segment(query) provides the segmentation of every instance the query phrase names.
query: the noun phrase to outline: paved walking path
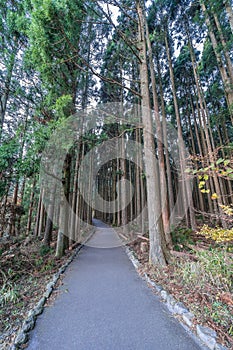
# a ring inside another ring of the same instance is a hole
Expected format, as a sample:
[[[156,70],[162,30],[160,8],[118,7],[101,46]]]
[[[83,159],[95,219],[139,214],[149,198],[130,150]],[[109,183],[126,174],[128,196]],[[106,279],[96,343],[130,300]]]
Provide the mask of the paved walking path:
[[[136,273],[123,248],[94,248],[93,246],[103,245],[108,231],[107,246],[117,239],[114,231],[95,219],[95,223],[98,227],[97,232],[89,242],[90,246],[84,247],[65,272],[64,284],[60,287],[61,291],[52,306],[46,308],[44,312],[37,320],[35,329],[31,332],[28,350],[34,350],[153,350],[200,350],[201,348],[194,340],[170,314],[166,308],[153,293]]]

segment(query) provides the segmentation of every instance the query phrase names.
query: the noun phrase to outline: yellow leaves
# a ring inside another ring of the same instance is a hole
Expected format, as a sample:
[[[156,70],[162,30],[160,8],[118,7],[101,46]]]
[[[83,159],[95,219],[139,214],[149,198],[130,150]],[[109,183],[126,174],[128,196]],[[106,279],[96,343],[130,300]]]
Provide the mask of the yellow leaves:
[[[226,215],[231,216],[233,215],[233,208],[231,204],[231,206],[229,205],[225,206],[227,205],[220,205],[220,206]]]
[[[215,193],[213,193],[211,197],[212,200],[218,199],[218,195]]]
[[[203,188],[205,184],[205,181],[200,181],[199,186],[199,188]]]
[[[210,238],[217,242],[218,243],[222,243],[230,241],[233,241],[233,229],[226,229],[218,227],[212,228],[207,225],[203,225],[203,226],[199,232],[201,234],[208,238]]]
[[[201,189],[201,193],[210,193],[210,190],[208,189]]]

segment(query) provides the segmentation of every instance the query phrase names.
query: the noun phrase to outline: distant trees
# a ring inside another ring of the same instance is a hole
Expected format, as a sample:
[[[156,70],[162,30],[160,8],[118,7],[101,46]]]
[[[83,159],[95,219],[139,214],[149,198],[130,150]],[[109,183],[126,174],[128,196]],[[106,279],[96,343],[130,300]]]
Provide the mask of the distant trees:
[[[232,10],[230,1],[166,1],[154,0],[148,8],[143,0],[105,1],[105,5],[98,1],[34,0],[0,2],[1,19],[0,23],[1,33],[0,45],[2,53],[0,64],[1,101],[0,106],[0,193],[1,197],[0,234],[12,235],[33,233],[43,239],[43,244],[50,245],[54,228],[60,223],[57,236],[57,256],[61,256],[69,245],[80,239],[81,221],[91,223],[92,209],[81,195],[83,186],[79,172],[81,161],[90,151],[108,139],[114,138],[119,139],[119,155],[101,167],[96,180],[99,193],[108,203],[118,197],[126,204],[126,188],[123,181],[118,189],[118,180],[127,179],[135,186],[131,190],[132,201],[122,210],[116,207],[116,213],[98,212],[99,217],[116,225],[144,232],[149,230],[151,263],[165,265],[169,260],[169,251],[172,247],[171,230],[184,214],[185,224],[195,230],[197,226],[197,214],[225,227],[229,225],[223,208],[232,204],[232,129],[233,113],[232,26]],[[140,128],[123,122],[106,124],[102,121],[69,148],[63,168],[63,186],[66,198],[73,210],[69,214],[62,198],[58,199],[56,189],[51,187],[49,196],[39,189],[38,178],[41,156],[46,142],[59,125],[77,111],[84,111],[89,105],[116,101],[123,107],[128,103],[135,104],[137,119],[145,126]],[[134,164],[126,152],[130,140],[144,146],[144,156],[140,152],[136,155],[139,166]],[[85,187],[90,204],[92,200],[92,180]],[[177,143],[170,135],[169,124],[177,131]],[[49,199],[46,213],[44,205],[45,194]],[[130,228],[130,224],[136,217],[138,225]],[[112,10],[118,11],[118,19],[113,19]],[[122,232],[127,236],[131,232]]]

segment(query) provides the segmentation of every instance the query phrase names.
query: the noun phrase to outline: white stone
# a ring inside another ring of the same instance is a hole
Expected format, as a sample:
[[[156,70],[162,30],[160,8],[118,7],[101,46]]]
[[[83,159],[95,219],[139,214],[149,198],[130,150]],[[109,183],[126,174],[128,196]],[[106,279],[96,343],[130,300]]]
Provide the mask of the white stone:
[[[198,335],[205,345],[209,347],[209,349],[214,350],[215,350],[216,342],[216,332],[213,330],[207,327],[202,327],[204,326],[197,325],[196,330],[197,328],[197,333]]]
[[[175,313],[180,315],[186,313],[188,313],[188,311],[184,305],[183,303],[179,302],[175,304],[174,307],[174,311]]]
[[[194,315],[190,312],[186,312],[188,313],[184,313],[182,316],[183,319],[186,324],[190,327],[191,327],[193,323],[192,322],[192,321],[194,317]]]
[[[163,300],[167,300],[168,296],[168,293],[164,290],[162,290],[160,294]]]

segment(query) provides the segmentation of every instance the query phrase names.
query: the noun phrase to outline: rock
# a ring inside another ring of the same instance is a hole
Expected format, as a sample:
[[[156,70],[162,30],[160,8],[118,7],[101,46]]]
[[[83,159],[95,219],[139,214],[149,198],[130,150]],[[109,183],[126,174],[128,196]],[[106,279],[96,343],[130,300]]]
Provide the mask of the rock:
[[[21,345],[27,342],[28,338],[28,334],[22,331],[17,335],[17,336],[15,340],[15,345],[18,346],[16,345]]]
[[[33,329],[34,327],[34,323],[32,324],[24,322],[22,326],[22,331],[26,333]]]
[[[192,327],[193,324],[192,321],[194,317],[194,316],[191,312],[187,312],[183,314],[182,317],[185,323],[190,327]]]
[[[53,281],[54,285],[56,284],[59,278],[59,274],[55,274],[53,277],[52,283]]]
[[[177,303],[177,302],[173,296],[172,295],[168,295],[167,299],[167,303],[173,306]]]
[[[163,290],[162,286],[158,285],[155,284],[155,288],[157,292],[161,293],[162,289]]]
[[[174,313],[177,314],[181,315],[185,313],[188,313],[188,311],[186,307],[185,307],[183,303],[179,302],[175,304],[174,307]]]
[[[35,315],[37,316],[42,313],[46,299],[45,297],[42,297],[42,300],[41,298],[34,310],[35,311]]]
[[[34,309],[33,309],[29,311],[28,315],[28,319],[31,318],[35,319],[36,316],[35,311]]]
[[[167,300],[168,296],[168,293],[164,290],[162,290],[160,294],[163,300]]]
[[[60,274],[64,273],[64,272],[66,268],[67,267],[63,266],[59,269],[58,273]]]
[[[167,298],[167,306],[170,312],[175,313],[174,308],[176,304],[176,300],[174,299],[172,295],[168,295]]]
[[[216,343],[214,350],[227,350],[227,348],[220,344]]]
[[[44,294],[44,296],[47,300],[51,294],[53,290],[53,288],[48,288]]]
[[[26,333],[33,329],[35,325],[35,317],[31,317],[33,316],[30,317],[24,321],[23,325],[22,326],[22,331]]]
[[[202,327],[204,326],[197,325],[196,330],[197,328],[197,334],[206,346],[207,346],[212,350],[214,350],[216,345],[216,336],[217,336],[215,331],[207,327]]]
[[[48,288],[48,290],[52,288],[53,290],[54,286],[54,282],[52,281],[53,282],[49,282],[46,287],[47,290]]]

